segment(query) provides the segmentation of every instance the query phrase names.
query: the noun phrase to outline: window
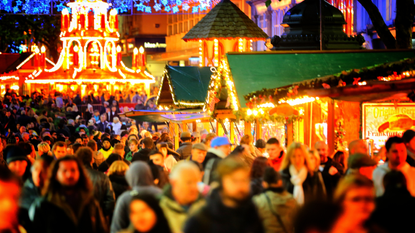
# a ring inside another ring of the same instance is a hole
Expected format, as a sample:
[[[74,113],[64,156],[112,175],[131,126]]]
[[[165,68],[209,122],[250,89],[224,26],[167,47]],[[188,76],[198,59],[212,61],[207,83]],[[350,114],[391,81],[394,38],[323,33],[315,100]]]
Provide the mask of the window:
[[[172,35],[172,25],[169,25],[168,28],[168,35]]]
[[[187,33],[189,29],[188,28],[188,21],[187,21],[185,22],[184,23],[184,32]]]
[[[179,32],[177,33],[182,33],[183,31],[183,23],[179,23]]]
[[[174,35],[177,34],[177,24],[174,24],[173,29],[173,33]]]

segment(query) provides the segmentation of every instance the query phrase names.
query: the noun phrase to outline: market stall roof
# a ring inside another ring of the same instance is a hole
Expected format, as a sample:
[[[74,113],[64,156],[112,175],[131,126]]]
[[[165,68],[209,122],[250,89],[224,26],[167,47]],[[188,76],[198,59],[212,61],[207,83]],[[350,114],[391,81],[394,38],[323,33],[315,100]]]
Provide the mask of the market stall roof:
[[[194,121],[199,120],[205,120],[211,118],[206,113],[202,113],[192,112],[195,110],[191,110],[184,112],[180,112],[172,110],[173,111],[146,110],[138,110],[124,113],[119,115],[122,117],[127,117],[133,119],[137,121],[156,122],[164,122],[185,123]],[[202,112],[199,109],[198,112]]]
[[[192,122],[198,120],[207,120],[211,117],[206,113],[197,114],[197,113],[192,114],[188,114],[184,113],[186,114],[178,114],[160,115],[164,118],[169,121],[176,123],[187,123]]]
[[[414,57],[414,50],[378,50],[362,51],[306,51],[262,52],[240,53],[227,53],[227,59],[241,107],[245,107],[246,101],[244,97],[252,92],[267,88],[272,88],[288,86],[294,83],[337,73],[346,70],[357,69],[387,62],[398,61],[405,58]]]
[[[212,72],[210,67],[175,67],[167,65],[165,68],[164,74],[162,78],[160,89],[157,100],[157,106],[171,106],[173,105],[177,108],[201,108],[204,104],[206,98],[208,87]]]
[[[207,40],[237,38],[244,38],[254,40],[266,40],[269,36],[260,28],[243,12],[233,3],[229,0],[222,0],[193,27],[182,39],[187,42],[187,41],[203,39]]]

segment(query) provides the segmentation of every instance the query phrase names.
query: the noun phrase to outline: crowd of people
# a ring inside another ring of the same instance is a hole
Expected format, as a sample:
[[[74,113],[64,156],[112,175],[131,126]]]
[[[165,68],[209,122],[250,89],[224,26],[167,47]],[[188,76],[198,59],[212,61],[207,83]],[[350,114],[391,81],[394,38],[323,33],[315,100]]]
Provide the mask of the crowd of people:
[[[50,112],[55,113],[51,106],[38,116],[36,112],[32,116],[33,106],[20,109],[2,109],[4,115],[1,119],[2,135],[0,146],[0,232],[153,232],[166,233],[221,232],[314,233],[409,232],[413,230],[411,208],[415,201],[415,131],[407,130],[402,137],[390,137],[382,150],[384,163],[369,157],[365,141],[361,140],[352,141],[346,151],[339,151],[329,156],[327,144],[319,140],[310,148],[296,141],[286,148],[275,138],[254,140],[252,135],[244,135],[238,145],[232,145],[227,137],[205,132],[180,132],[180,148],[175,151],[168,132],[153,130],[147,122],[124,124],[120,127],[107,127],[102,114],[99,123],[85,125],[85,114],[74,118],[52,114],[56,117],[50,121],[44,122]]]

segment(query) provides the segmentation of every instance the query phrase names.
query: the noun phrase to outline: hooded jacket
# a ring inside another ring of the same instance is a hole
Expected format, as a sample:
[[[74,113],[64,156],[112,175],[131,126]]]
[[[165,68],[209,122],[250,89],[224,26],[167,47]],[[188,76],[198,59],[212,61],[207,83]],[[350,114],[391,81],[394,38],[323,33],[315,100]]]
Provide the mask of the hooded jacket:
[[[144,193],[151,194],[156,196],[162,193],[160,189],[154,185],[153,176],[150,169],[149,165],[146,163],[141,161],[137,161],[132,163],[127,171],[125,176],[127,181],[129,185],[133,189],[127,191],[120,195],[116,203],[113,217],[110,230],[111,233],[117,233],[117,232],[127,228],[130,224],[129,217],[129,212],[130,206],[129,206],[133,196],[139,193]]]
[[[220,193],[220,189],[215,190],[213,190],[205,205],[194,215],[186,222],[184,230],[185,233],[192,233],[196,232],[201,233],[227,233],[231,232],[246,233],[252,233],[250,232],[260,233],[264,232],[263,226],[255,206],[250,197],[238,205],[240,206],[233,208],[224,205]]]
[[[166,217],[169,224],[171,230],[175,233],[183,231],[184,224],[187,219],[189,215],[195,212],[199,209],[205,204],[205,200],[199,195],[198,199],[191,204],[187,210],[182,207],[181,205],[176,202],[172,194],[172,188],[169,184],[163,193],[163,195],[160,200],[160,205]]]
[[[294,225],[293,221],[298,208],[295,200],[291,194],[281,188],[279,189],[268,189],[263,193],[253,197],[253,200],[258,210],[259,215],[263,223],[266,233],[294,233]],[[281,226],[280,222],[275,214],[278,214],[285,227]],[[286,230],[285,232],[284,227]]]

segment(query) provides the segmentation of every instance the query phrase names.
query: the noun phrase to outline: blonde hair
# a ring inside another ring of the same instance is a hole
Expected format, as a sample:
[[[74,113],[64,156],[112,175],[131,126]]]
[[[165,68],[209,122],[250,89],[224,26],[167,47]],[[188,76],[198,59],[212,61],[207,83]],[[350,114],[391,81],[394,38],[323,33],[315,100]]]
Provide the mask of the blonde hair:
[[[44,142],[42,142],[36,147],[38,147],[38,151],[44,153],[48,152],[50,151],[50,147],[48,143]]]
[[[293,156],[296,150],[300,150],[304,157],[305,161],[305,165],[309,173],[313,174],[313,169],[311,169],[309,159],[309,154],[307,148],[304,144],[298,142],[294,142],[287,148],[287,152],[283,159],[280,170],[284,170],[290,166],[291,165],[291,161],[290,160]]]
[[[113,119],[113,123],[117,123],[120,122],[120,121],[118,117],[114,117]]]
[[[318,153],[316,152],[318,151],[312,150],[308,150],[308,155],[314,157],[316,161],[316,166],[314,170],[315,171],[317,171],[319,168],[320,161],[320,157]]]
[[[125,174],[129,167],[124,161],[120,160],[113,162],[108,171],[107,175],[109,176],[113,174],[118,175],[125,175]]]
[[[241,146],[243,144],[247,145],[251,145],[253,142],[253,136],[248,134],[246,134],[241,138],[240,142]]]

